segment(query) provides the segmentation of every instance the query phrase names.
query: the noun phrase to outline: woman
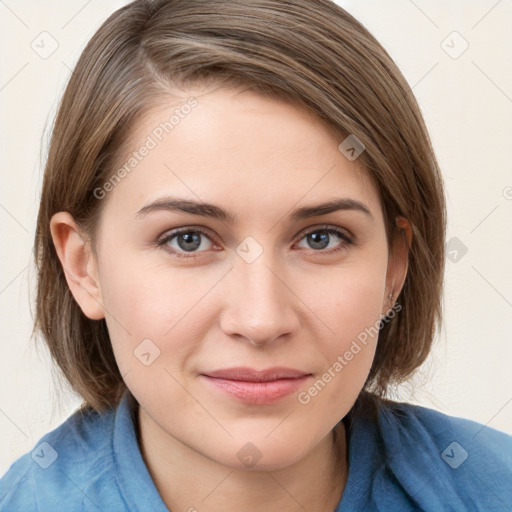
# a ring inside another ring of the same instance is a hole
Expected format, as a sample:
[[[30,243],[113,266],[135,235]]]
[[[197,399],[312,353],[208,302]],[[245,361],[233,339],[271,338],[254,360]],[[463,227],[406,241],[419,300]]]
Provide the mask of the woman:
[[[104,23],[85,48],[66,89],[55,124],[44,179],[35,245],[39,272],[36,325],[73,389],[85,399],[82,407],[11,466],[2,480],[1,510],[177,510],[199,511],[508,510],[512,501],[512,437],[477,423],[385,399],[387,387],[407,378],[426,359],[439,321],[444,257],[445,207],[440,173],[420,111],[408,85],[388,54],[356,20],[331,1],[162,1],[136,1],[118,10]]]

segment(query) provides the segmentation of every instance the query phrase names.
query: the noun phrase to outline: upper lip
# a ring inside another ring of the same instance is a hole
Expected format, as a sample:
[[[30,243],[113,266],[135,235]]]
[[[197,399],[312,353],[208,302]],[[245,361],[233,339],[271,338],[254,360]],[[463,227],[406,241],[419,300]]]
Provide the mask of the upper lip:
[[[203,374],[209,377],[229,380],[251,382],[267,382],[282,379],[292,379],[304,377],[311,374],[300,370],[283,367],[276,367],[259,370],[247,367],[231,367],[233,368],[221,369],[207,372]]]

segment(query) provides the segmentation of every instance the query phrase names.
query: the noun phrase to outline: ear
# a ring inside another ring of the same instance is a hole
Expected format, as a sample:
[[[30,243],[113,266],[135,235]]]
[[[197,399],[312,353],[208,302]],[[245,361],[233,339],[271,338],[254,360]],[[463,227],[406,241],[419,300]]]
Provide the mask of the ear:
[[[386,281],[386,294],[383,301],[383,314],[392,307],[401,291],[407,275],[409,254],[412,240],[412,229],[409,221],[402,217],[395,218],[395,227],[390,244],[390,254],[388,262]]]
[[[50,223],[51,235],[70,290],[79,306],[87,317],[94,320],[105,318],[98,275],[98,267],[96,259],[90,248],[90,243],[87,241],[71,215],[67,212],[58,212],[52,216]]]

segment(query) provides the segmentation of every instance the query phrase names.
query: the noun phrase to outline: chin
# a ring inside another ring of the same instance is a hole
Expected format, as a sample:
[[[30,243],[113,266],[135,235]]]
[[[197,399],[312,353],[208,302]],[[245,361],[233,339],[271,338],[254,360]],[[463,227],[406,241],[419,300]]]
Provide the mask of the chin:
[[[311,436],[306,437],[292,434],[285,436],[276,436],[272,440],[272,434],[267,438],[259,433],[252,436],[243,436],[244,440],[240,437],[229,441],[229,445],[219,446],[218,452],[209,456],[219,463],[234,469],[252,471],[273,471],[285,469],[299,462],[314,448],[315,443]]]

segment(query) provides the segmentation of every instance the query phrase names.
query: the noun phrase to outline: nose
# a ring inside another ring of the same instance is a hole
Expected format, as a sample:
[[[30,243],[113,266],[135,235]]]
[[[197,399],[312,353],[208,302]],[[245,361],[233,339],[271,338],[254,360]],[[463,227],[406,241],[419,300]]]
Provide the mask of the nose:
[[[226,335],[244,340],[255,346],[262,346],[288,338],[298,331],[299,321],[296,308],[298,300],[289,282],[289,274],[276,265],[272,258],[265,256],[272,251],[268,250],[263,252],[254,262],[248,263],[241,258],[235,260],[234,267],[227,277],[226,287],[223,291],[226,297],[221,315],[221,328]]]

